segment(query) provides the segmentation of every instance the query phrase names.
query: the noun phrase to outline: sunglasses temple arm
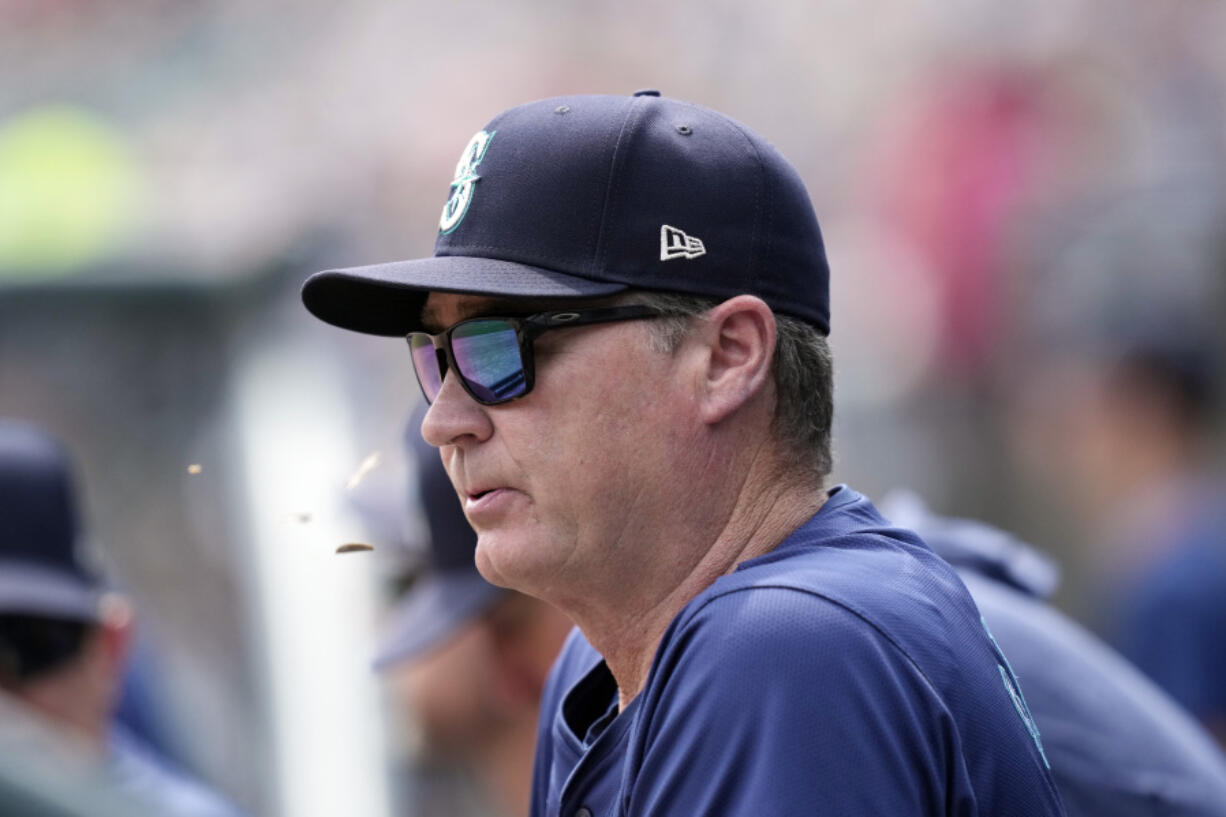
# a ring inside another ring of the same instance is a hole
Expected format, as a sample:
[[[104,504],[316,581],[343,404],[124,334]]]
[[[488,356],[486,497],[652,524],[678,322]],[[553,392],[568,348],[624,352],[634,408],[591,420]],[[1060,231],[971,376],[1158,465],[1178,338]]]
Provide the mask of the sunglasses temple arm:
[[[531,316],[523,320],[523,327],[532,337],[548,329],[596,324],[661,316],[668,313],[647,305],[625,305],[578,310],[550,312]]]

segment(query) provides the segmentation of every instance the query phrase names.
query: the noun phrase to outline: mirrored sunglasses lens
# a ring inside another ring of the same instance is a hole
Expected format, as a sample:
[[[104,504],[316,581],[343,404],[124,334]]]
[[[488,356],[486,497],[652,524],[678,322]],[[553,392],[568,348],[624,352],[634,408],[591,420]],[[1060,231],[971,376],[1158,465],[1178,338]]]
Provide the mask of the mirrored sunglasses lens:
[[[432,403],[441,389],[441,376],[437,354],[432,342],[431,336],[425,333],[414,332],[407,336],[414,368],[417,378],[427,401]]]
[[[482,402],[497,403],[523,395],[525,388],[525,373],[515,328],[505,320],[471,320],[459,325],[451,333],[451,348],[457,367],[473,393]]]

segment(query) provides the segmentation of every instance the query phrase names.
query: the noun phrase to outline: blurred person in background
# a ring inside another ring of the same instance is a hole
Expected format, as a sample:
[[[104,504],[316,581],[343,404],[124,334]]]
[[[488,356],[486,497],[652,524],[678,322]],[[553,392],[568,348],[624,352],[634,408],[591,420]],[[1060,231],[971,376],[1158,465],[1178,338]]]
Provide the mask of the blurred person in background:
[[[1201,721],[1226,746],[1226,526],[1226,488],[1216,464],[1213,434],[1220,419],[1220,361],[1212,340],[1188,325],[1126,338],[1109,351],[1065,361],[1043,374],[1040,391],[1059,396],[1059,407],[1051,406],[1044,449],[1060,453],[1044,470],[1085,529],[1095,584],[1092,608],[1087,612],[1107,639]]]
[[[423,817],[523,817],[528,811],[540,697],[550,668],[572,624],[560,611],[537,599],[491,585],[480,576],[474,565],[475,538],[436,451],[420,437],[421,414],[412,419],[405,435],[410,464],[416,474],[419,501],[428,521],[429,539],[425,562],[391,613],[375,661],[411,731],[416,732],[414,790],[405,794],[411,801],[411,813]]]
[[[81,747],[67,743],[54,725],[0,688],[0,815],[14,817],[166,817],[167,812],[154,803],[118,786],[112,778],[100,773],[97,764]]]
[[[1117,505],[1115,518],[1108,518],[1105,529],[1120,568],[1104,602],[1104,626],[1121,651],[1199,717],[1226,746],[1226,487],[1212,469],[1212,430],[1220,411],[1218,362],[1209,344],[1183,334],[1130,346],[1110,365],[1091,398],[1081,406],[1085,449],[1076,450],[1084,475],[1099,481]]]
[[[1226,817],[1226,758],[1191,716],[1116,652],[1049,604],[1046,599],[1059,581],[1059,569],[1043,555],[1006,532],[974,520],[944,517],[931,512],[917,494],[897,490],[882,500],[882,512],[896,524],[917,531],[936,553],[955,566],[1022,683],[1069,817]]]
[[[127,600],[105,590],[98,573],[87,564],[69,456],[59,442],[36,426],[17,420],[0,418],[0,692],[63,745],[64,751],[117,788],[150,805],[160,813],[180,817],[238,817],[239,812],[212,791],[185,776],[114,720],[132,631],[132,610]]]

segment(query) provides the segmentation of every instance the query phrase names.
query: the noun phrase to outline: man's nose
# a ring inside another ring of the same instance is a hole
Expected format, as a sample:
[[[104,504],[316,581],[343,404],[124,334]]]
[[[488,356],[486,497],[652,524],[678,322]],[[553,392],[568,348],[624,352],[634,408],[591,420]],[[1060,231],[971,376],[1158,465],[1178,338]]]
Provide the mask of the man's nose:
[[[476,402],[463,388],[456,371],[444,371],[440,390],[431,404],[423,420],[421,433],[426,442],[437,447],[453,444],[462,444],[466,441],[482,441],[488,438],[493,429],[485,407]]]

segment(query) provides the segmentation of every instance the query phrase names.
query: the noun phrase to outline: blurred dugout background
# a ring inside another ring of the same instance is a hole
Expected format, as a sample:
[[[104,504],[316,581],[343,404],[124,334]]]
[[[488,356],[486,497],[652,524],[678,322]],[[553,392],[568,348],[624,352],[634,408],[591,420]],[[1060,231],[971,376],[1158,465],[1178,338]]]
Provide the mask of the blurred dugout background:
[[[346,334],[309,319],[296,294],[303,277],[316,269],[428,254],[458,149],[498,110],[545,95],[654,89],[727,112],[768,137],[798,166],[813,195],[831,255],[838,402],[836,478],[875,496],[908,484],[944,512],[985,517],[1048,549],[1067,567],[1060,605],[1083,616],[1103,557],[1088,545],[1090,524],[1052,476],[1069,454],[1048,431],[1082,381],[1050,377],[1055,362],[1088,361],[1132,329],[1173,327],[1220,354],[1226,230],[1226,5],[1208,0],[1045,0],[1022,4],[772,3],[519,0],[452,3],[0,0],[0,414],[37,419],[65,439],[78,457],[89,522],[119,584],[136,599],[160,684],[159,703],[183,760],[255,814],[386,813],[386,733],[379,690],[366,669],[389,533],[360,528],[345,493],[358,475],[393,487],[402,425],[417,391],[401,344]],[[337,544],[368,539],[376,555],[333,555]]]

